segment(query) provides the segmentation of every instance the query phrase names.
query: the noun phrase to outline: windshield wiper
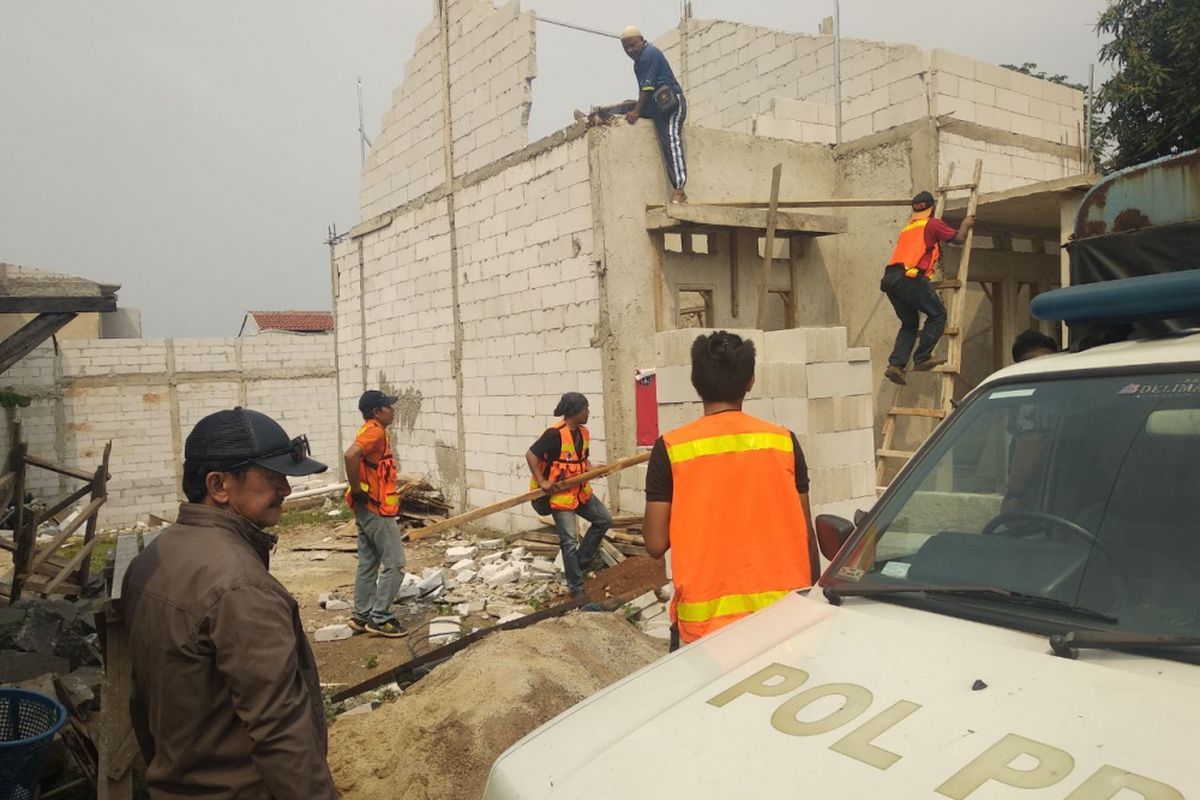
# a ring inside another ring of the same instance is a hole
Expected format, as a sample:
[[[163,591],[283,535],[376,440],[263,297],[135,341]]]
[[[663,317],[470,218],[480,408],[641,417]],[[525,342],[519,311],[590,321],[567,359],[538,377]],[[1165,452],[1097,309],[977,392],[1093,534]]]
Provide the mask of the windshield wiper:
[[[844,596],[866,596],[908,593],[922,593],[934,596],[953,596],[980,599],[997,600],[1013,604],[1047,609],[1089,618],[1099,621],[1114,624],[1118,623],[1118,618],[1103,612],[1054,599],[991,586],[954,586],[913,584],[892,586],[856,586],[834,589],[824,588],[824,594],[831,604],[840,605]]]
[[[1056,634],[1049,637],[1049,643],[1055,655],[1072,659],[1077,658],[1079,649],[1168,649],[1200,646],[1200,637],[1165,634],[1141,634],[1118,631],[1073,631],[1063,634]]]

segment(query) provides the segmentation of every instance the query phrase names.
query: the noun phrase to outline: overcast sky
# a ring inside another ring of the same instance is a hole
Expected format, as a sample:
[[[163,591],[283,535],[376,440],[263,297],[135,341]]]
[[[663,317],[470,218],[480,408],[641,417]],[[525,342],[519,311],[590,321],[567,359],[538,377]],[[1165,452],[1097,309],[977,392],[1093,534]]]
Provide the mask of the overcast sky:
[[[329,308],[329,251],[323,243],[330,222],[343,231],[355,223],[360,162],[355,81],[363,76],[368,136],[375,136],[419,29],[432,17],[432,0],[344,0],[338,3],[289,0],[123,1],[118,3],[0,0],[0,261],[41,267],[121,284],[120,304],[142,309],[147,336],[234,335],[247,309]],[[916,5],[888,0],[842,0],[842,35],[949,49],[990,63],[1034,63],[1084,83],[1099,46],[1093,26],[1105,0],[976,0]],[[571,123],[571,110],[630,96],[631,66],[615,41],[539,23],[539,58],[530,136],[535,138]],[[633,21],[651,38],[677,23],[676,0],[526,0],[522,5],[547,16],[615,32]],[[693,13],[811,33],[832,10],[832,0],[693,0]]]

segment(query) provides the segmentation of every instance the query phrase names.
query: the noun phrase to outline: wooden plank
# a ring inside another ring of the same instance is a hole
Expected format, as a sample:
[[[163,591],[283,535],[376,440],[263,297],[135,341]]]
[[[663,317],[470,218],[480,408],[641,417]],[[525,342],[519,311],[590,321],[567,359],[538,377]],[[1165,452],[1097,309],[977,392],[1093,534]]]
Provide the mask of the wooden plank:
[[[625,555],[616,548],[613,543],[602,539],[599,546],[599,553],[605,561],[607,565],[611,567],[625,560]]]
[[[410,542],[425,538],[449,529],[531,501],[544,495],[543,490],[537,489],[472,511],[466,512],[426,527],[409,531],[406,536]],[[601,467],[596,468],[575,477],[555,484],[557,488],[566,488],[597,479],[647,461],[651,455],[648,450],[636,455],[624,458]]]
[[[27,454],[27,447],[23,440],[20,422],[14,422],[12,427],[10,459],[9,468],[15,474],[13,496],[15,503],[15,511],[13,519],[13,533],[15,545],[12,582],[9,591],[10,600],[14,602],[20,598],[22,576],[30,571],[28,567],[34,553],[36,532],[26,514],[25,502],[26,474],[25,458]]]
[[[28,310],[38,315],[3,340],[0,344],[0,372],[4,372],[27,355],[73,319],[77,315],[69,311],[58,313],[40,313],[51,311],[51,309],[39,307]],[[0,310],[7,311],[3,307],[6,302],[16,300],[20,302],[21,298],[0,297]]]
[[[899,416],[911,416],[936,418],[940,419],[946,417],[946,410],[937,408],[902,407],[893,407],[888,413]]]
[[[129,653],[128,635],[121,621],[119,609],[114,608],[104,612],[101,617],[104,634],[104,673],[98,742],[100,775],[97,786],[97,800],[128,800],[132,795],[133,771],[125,761],[126,742],[132,731],[129,708],[129,702],[132,691],[132,669]],[[132,536],[122,537],[135,543]]]
[[[648,557],[648,553],[644,547],[626,543],[618,542],[613,544],[614,547],[627,557],[635,556]]]
[[[95,312],[109,312],[117,310],[117,303],[115,295],[105,296],[68,297],[56,296],[0,296],[0,313],[22,313],[49,314]]]
[[[58,465],[46,460],[30,454],[26,454],[25,459],[27,464],[81,480],[89,482],[93,481],[94,473],[85,472],[81,470]]]
[[[44,594],[50,594],[71,574],[78,570],[85,559],[89,558],[92,551],[99,540],[93,537],[90,541],[85,542],[83,546],[70,562],[60,571],[58,575],[50,580],[43,590]]]
[[[664,263],[665,235],[660,232],[650,234],[651,242],[651,268],[652,294],[654,305],[654,317],[655,331],[661,333],[664,329],[666,314],[664,303],[665,284]]]
[[[879,449],[877,452],[877,456],[884,458],[893,458],[908,459],[915,455],[915,451],[905,451],[890,449]]]
[[[931,285],[936,290],[952,289],[955,290],[962,288],[962,281],[955,279],[947,279],[945,280],[933,281]]]
[[[789,279],[790,295],[788,309],[788,324],[790,328],[796,328],[800,326],[798,307],[799,291],[798,287],[800,278],[800,262],[806,246],[807,240],[801,237],[791,237],[789,241]]]
[[[657,208],[648,210],[646,216],[646,228],[650,231],[660,231],[677,228],[684,224],[705,225],[724,228],[735,228],[766,231],[768,208],[743,208],[693,205],[689,203],[673,205],[669,208]],[[791,233],[819,236],[845,233],[848,229],[848,221],[843,217],[813,214],[787,210],[777,209],[776,230]]]
[[[728,233],[730,272],[730,300],[731,316],[736,319],[739,315],[739,270],[738,237],[737,229],[729,229]]]
[[[854,198],[791,200],[778,200],[778,207],[783,208],[860,208],[902,206],[907,207],[911,205],[911,197],[903,198]],[[697,202],[696,205],[719,207],[768,208],[771,202],[762,200],[735,200],[733,201]],[[663,208],[662,204],[650,204],[647,208]]]
[[[131,533],[119,534],[116,542],[112,582],[110,596],[112,600],[117,601],[121,599],[122,587],[124,576],[128,569],[130,563],[138,553],[138,542],[135,534]]]
[[[40,549],[27,571],[31,573],[36,572],[43,563],[80,527],[91,519],[105,502],[105,498],[100,497],[92,500],[74,520],[63,528],[44,549]]]
[[[91,485],[86,485],[67,495],[53,505],[37,516],[34,522],[35,528],[39,526],[85,496],[90,493],[92,489]]]
[[[756,327],[760,330],[765,330],[767,317],[771,270],[774,260],[774,245],[779,214],[778,203],[782,169],[782,163],[778,163],[772,170],[772,179],[770,193],[770,203],[766,215],[766,227],[764,244],[762,274],[758,292],[757,321]]]

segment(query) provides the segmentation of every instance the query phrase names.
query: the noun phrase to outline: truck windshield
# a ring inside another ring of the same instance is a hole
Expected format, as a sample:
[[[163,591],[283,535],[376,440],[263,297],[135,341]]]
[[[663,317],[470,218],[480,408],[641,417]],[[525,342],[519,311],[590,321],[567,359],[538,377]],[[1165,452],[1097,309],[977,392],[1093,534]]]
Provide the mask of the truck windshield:
[[[1089,609],[1114,619],[1088,626],[1148,634],[1200,634],[1200,374],[1155,373],[1111,377],[1076,377],[1003,384],[977,394],[895,489],[824,585],[864,590],[924,586],[986,586],[1056,602],[1013,607],[1014,614],[1067,624],[1055,607]]]

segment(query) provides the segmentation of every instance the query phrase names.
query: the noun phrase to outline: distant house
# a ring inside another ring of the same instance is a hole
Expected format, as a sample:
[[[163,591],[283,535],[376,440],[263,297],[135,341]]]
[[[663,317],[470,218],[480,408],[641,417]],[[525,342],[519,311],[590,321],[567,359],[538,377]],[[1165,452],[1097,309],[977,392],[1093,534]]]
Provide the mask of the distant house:
[[[238,336],[250,336],[270,332],[283,332],[301,334],[331,334],[335,328],[333,314],[328,311],[250,311],[245,316]]]

